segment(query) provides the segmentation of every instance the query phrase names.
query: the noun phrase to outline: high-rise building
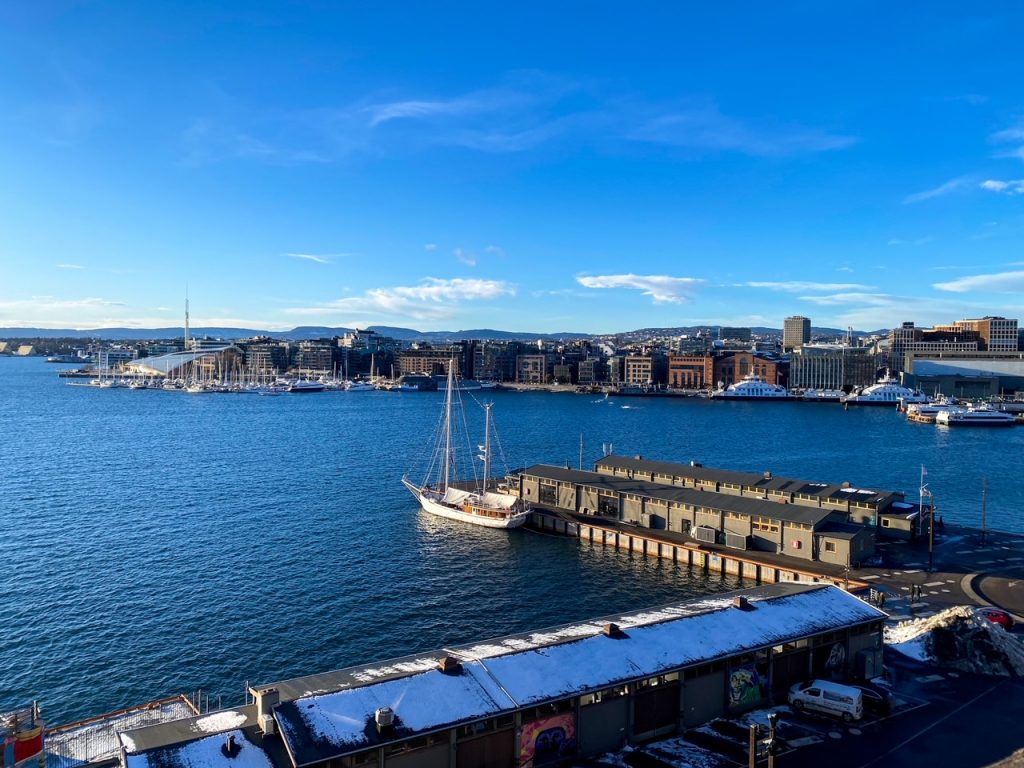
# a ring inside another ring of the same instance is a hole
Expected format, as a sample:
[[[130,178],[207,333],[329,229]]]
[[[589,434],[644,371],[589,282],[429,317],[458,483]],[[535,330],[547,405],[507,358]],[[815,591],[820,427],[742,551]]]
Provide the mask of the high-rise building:
[[[802,316],[792,316],[784,318],[783,339],[782,343],[784,352],[790,351],[810,341],[810,319]]]
[[[980,319],[966,319],[957,321],[954,325],[959,329],[977,332],[987,351],[997,352],[1002,351],[1016,351],[1018,347],[1018,321],[1014,319],[1009,319],[1002,317],[988,316]]]

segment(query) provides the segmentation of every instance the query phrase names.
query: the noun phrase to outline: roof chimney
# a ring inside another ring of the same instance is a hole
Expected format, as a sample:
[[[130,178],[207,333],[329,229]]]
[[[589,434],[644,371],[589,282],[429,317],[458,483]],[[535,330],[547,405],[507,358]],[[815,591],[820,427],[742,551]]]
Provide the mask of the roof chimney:
[[[772,479],[772,475],[771,471],[766,471],[762,474],[765,480],[770,480]]]
[[[627,636],[616,623],[610,622],[603,626],[602,630],[602,634],[613,639],[619,639],[624,638]]]
[[[237,744],[233,733],[228,733],[224,744],[221,749],[222,753],[229,758],[233,758],[237,756],[241,750],[241,746]]]
[[[733,602],[733,606],[740,610],[745,611],[754,610],[754,606],[749,601],[747,597],[743,595],[734,596]]]
[[[462,671],[462,664],[457,658],[447,655],[438,660],[438,667],[443,674],[450,675],[459,675]]]

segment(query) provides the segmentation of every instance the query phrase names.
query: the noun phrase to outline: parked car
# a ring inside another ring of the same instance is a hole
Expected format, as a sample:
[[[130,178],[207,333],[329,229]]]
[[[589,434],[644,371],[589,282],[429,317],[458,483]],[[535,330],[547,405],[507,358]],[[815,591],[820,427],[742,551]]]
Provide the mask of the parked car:
[[[863,715],[864,699],[862,693],[859,689],[825,680],[813,680],[806,683],[798,683],[789,688],[788,703],[798,712],[804,709],[815,710],[823,713],[841,717],[846,722],[860,720]]]
[[[993,607],[980,607],[975,609],[976,615],[1002,627],[1008,631],[1012,629],[1014,623],[1012,615],[1001,609]]]
[[[849,686],[861,691],[865,711],[881,716],[887,716],[891,714],[894,706],[892,692],[888,689],[882,686],[870,683],[860,683]]]

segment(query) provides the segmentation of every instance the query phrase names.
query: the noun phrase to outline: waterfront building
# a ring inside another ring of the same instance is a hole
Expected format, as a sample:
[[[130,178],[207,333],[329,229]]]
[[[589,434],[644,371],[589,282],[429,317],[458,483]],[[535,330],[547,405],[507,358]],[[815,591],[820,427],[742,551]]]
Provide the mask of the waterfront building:
[[[897,505],[905,503],[905,496],[901,492],[855,487],[850,482],[834,483],[804,480],[778,476],[769,471],[755,473],[709,468],[695,462],[688,464],[610,455],[595,463],[596,473],[644,480],[665,485],[693,488],[706,492],[757,498],[777,503],[798,505],[843,512],[851,523],[878,527],[884,530],[893,525],[886,522],[887,516],[901,517],[906,515],[906,507]]]
[[[809,318],[801,316],[791,316],[784,319],[782,346],[783,352],[788,352],[810,341],[811,322]]]
[[[703,484],[688,486],[651,481],[636,473],[589,472],[535,464],[520,473],[520,494],[526,500],[538,507],[584,515],[591,514],[654,530],[665,530],[688,535],[699,541],[744,550],[753,550],[785,555],[801,560],[846,565],[860,562],[874,553],[873,535],[867,526],[850,523],[850,515],[840,503],[818,506],[791,504],[778,497],[769,499],[765,494],[747,495],[703,491]]]
[[[274,373],[280,373],[288,369],[290,362],[290,344],[286,341],[276,341],[266,337],[257,337],[241,341],[237,345],[242,351],[245,367],[251,373],[267,374]]]
[[[457,367],[456,374],[470,379],[472,374],[466,363],[466,344],[460,343],[441,347],[433,347],[425,345],[416,345],[412,348],[401,351],[398,356],[398,371],[399,375],[410,374],[446,375],[450,359],[454,359]]]
[[[913,351],[906,354],[905,384],[930,394],[943,394],[963,399],[986,398],[997,396],[1011,396],[1024,391],[1024,352],[940,351]]]
[[[546,354],[521,354],[516,357],[516,382],[527,384],[544,384],[550,382],[550,376],[548,372],[548,360]]]
[[[785,701],[789,685],[812,678],[872,677],[880,667],[884,612],[834,586],[782,582],[466,645],[249,688],[255,703],[240,708],[124,732],[121,736],[121,768],[386,768],[507,768],[545,764],[567,764],[681,732],[715,718]]]
[[[333,373],[335,365],[334,351],[337,347],[328,340],[304,340],[299,342],[296,349],[294,363],[295,367],[300,373],[313,374]]]
[[[137,349],[130,347],[117,346],[115,347],[101,348],[96,351],[96,363],[98,368],[105,371],[109,371],[119,366],[123,366],[139,357]]]
[[[174,379],[196,377],[208,380],[224,378],[228,373],[237,371],[241,367],[242,349],[229,345],[216,348],[182,351],[160,356],[140,358],[124,364],[123,369],[128,375]]]
[[[607,364],[601,357],[589,357],[579,362],[578,367],[578,384],[583,385],[592,386],[597,384],[606,382],[608,378]]]
[[[474,357],[473,368],[475,378],[485,381],[493,381],[500,382],[516,380],[516,359],[519,354],[523,353],[525,346],[522,342],[514,341],[482,341],[474,347],[473,353]]]
[[[623,378],[622,382],[625,386],[644,387],[653,386],[654,382],[654,363],[651,355],[629,355],[624,358],[623,365]]]
[[[850,390],[875,383],[877,371],[874,357],[870,354],[868,348],[836,344],[806,344],[794,350],[790,359],[789,372],[789,386],[793,388],[825,390]]]
[[[714,357],[706,355],[670,355],[668,359],[668,387],[679,389],[708,389],[713,388],[715,383],[714,370]]]

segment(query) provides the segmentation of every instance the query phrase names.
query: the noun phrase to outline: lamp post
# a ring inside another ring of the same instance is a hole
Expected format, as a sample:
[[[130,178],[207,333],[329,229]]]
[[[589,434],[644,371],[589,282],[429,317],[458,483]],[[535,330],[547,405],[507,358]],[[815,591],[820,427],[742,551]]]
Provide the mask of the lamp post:
[[[768,712],[767,716],[769,724],[769,734],[767,743],[768,761],[768,768],[775,768],[775,756],[778,746],[776,736],[776,729],[779,718],[779,712]]]
[[[930,500],[929,527],[928,558],[928,571],[930,574],[933,570],[934,531],[935,513],[935,507],[934,496],[929,490],[928,495]]]

